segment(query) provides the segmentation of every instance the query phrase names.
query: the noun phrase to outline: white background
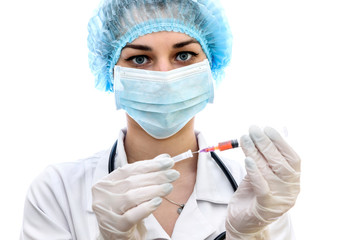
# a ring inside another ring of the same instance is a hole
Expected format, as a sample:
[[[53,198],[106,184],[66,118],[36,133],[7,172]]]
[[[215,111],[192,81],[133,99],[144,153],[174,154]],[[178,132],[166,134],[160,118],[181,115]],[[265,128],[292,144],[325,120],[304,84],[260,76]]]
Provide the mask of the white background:
[[[287,139],[303,159],[302,190],[296,206],[291,212],[297,239],[358,239],[359,196],[359,141],[360,129],[359,125],[360,41],[360,9],[358,1],[339,0],[267,1],[242,1],[228,0],[224,2],[234,34],[233,58],[225,80],[216,91],[216,102],[197,117],[197,128],[203,131],[211,143],[238,137],[246,133],[249,126],[255,124],[262,126],[269,125],[288,133]],[[1,106],[0,143],[1,158],[0,179],[0,207],[1,239],[17,239],[20,231],[25,194],[32,180],[49,164],[80,159],[111,146],[121,128],[125,126],[123,112],[115,111],[113,95],[100,92],[94,89],[93,78],[87,64],[87,22],[97,4],[97,0],[59,1],[39,0],[1,1],[0,6],[0,59],[0,102]],[[232,150],[225,154],[244,159],[243,154],[238,150]]]

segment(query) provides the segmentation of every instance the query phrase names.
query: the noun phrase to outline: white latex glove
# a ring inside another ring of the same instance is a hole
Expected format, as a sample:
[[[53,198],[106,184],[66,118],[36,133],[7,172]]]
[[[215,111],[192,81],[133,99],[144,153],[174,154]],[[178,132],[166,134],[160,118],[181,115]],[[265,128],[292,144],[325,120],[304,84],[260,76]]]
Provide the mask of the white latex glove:
[[[161,197],[170,193],[173,189],[171,182],[175,181],[180,175],[176,170],[170,169],[174,164],[173,160],[169,155],[163,154],[151,160],[140,161],[117,169],[95,184],[92,189],[93,202],[92,206],[97,218],[100,231],[99,239],[112,240],[119,240],[123,239],[130,240],[141,240],[146,238],[146,229],[142,220],[150,215],[163,202]]]
[[[245,163],[247,174],[234,194],[228,206],[228,215],[226,221],[226,239],[267,239],[265,230],[268,225],[276,220],[291,208],[293,207],[300,190],[300,159],[290,146],[283,140],[279,133],[273,129],[268,127],[264,129],[264,133],[259,127],[251,127],[249,131],[249,136],[246,135],[241,138],[241,146],[246,156]]]

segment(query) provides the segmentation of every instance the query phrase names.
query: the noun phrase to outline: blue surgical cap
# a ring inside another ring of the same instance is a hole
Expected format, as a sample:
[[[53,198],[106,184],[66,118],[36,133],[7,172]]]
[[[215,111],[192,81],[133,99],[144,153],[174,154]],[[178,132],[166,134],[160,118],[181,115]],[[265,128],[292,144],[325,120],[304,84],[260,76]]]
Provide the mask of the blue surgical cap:
[[[199,42],[210,63],[213,77],[217,83],[220,81],[224,73],[224,69],[230,61],[232,48],[232,37],[228,22],[223,9],[218,0],[103,0],[88,24],[88,40],[89,56],[88,54],[90,68],[95,77],[95,82],[96,88],[105,91],[113,91],[113,69],[119,58],[122,48],[128,43],[130,43],[139,37],[153,32],[170,31],[185,33]]]

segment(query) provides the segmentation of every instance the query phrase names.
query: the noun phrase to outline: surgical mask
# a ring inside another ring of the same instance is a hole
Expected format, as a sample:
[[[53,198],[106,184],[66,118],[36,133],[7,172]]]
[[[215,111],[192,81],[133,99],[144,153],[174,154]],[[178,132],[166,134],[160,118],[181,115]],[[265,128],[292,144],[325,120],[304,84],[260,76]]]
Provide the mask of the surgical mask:
[[[204,61],[180,68],[164,72],[158,71],[153,71],[115,66],[114,71],[114,86],[116,109],[123,109],[151,136],[158,139],[164,139],[173,135],[183,128],[197,113],[204,109],[207,103],[213,103],[214,93],[212,76],[208,60]]]

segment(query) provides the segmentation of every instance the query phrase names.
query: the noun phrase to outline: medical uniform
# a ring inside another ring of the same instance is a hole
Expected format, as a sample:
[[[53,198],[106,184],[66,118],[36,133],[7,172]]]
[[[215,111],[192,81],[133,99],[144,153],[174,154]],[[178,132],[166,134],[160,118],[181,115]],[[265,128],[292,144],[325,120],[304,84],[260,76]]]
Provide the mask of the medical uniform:
[[[110,149],[96,154],[90,158],[74,162],[69,162],[50,166],[33,182],[28,192],[25,204],[24,217],[20,240],[49,240],[54,239],[71,240],[95,240],[99,233],[96,217],[92,209],[92,200],[91,187],[99,180],[108,175],[108,164]],[[176,223],[171,239],[152,214],[144,220],[148,231],[147,239],[200,240],[212,240],[225,230],[225,221],[228,203],[233,193],[233,189],[224,174],[211,157],[209,153],[203,153],[199,155],[196,182],[194,189]],[[288,214],[284,214],[281,218],[268,227],[271,240],[288,240],[295,239],[290,220]],[[238,182],[247,174],[242,168],[239,161],[222,159]],[[121,131],[118,141],[116,159],[116,168],[127,163],[123,142],[126,131]],[[201,133],[197,134],[198,142],[200,148],[208,147]]]

